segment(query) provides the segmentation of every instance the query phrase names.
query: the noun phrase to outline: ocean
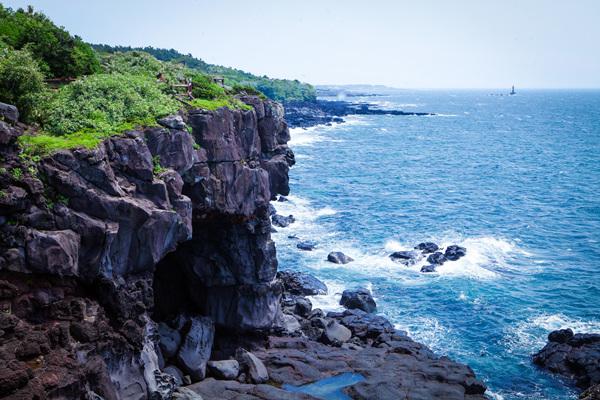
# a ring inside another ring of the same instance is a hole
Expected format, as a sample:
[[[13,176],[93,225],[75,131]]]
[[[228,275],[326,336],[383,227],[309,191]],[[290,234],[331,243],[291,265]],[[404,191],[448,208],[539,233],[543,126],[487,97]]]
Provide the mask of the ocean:
[[[297,165],[290,171],[291,191],[288,202],[273,202],[280,215],[294,214],[297,222],[274,233],[280,268],[309,272],[328,284],[329,295],[311,297],[314,307],[335,311],[344,288],[366,287],[371,290],[382,315],[439,354],[470,365],[489,388],[488,392],[494,399],[575,399],[578,392],[558,377],[534,367],[530,356],[545,345],[548,332],[569,326],[576,332],[600,332],[600,91],[520,91],[514,96],[490,95],[496,91],[397,91],[384,96],[354,98],[397,110],[433,112],[436,116],[349,116],[343,124],[292,130],[290,146],[296,153]],[[467,247],[466,257],[443,265],[434,273],[420,273],[423,262],[410,267],[389,260],[392,251],[410,249],[423,240],[445,245],[456,244]],[[326,262],[329,251],[342,251],[356,260],[346,266]],[[293,236],[318,243],[314,251],[300,251]]]

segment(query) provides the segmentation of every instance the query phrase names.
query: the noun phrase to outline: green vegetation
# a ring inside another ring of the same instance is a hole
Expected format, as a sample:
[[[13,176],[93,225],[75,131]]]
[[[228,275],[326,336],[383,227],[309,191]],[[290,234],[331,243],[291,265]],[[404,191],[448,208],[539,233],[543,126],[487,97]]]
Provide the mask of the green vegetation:
[[[153,171],[154,175],[159,175],[167,170],[165,168],[161,166],[160,161],[160,156],[157,155],[153,157]]]
[[[38,63],[27,49],[19,50],[14,50],[10,48],[0,49],[0,101],[16,105],[20,112],[22,121],[28,122],[36,118],[37,108],[40,101],[40,97],[45,91],[44,77]]]
[[[19,108],[22,120],[32,126],[28,133],[18,138],[27,170],[32,174],[37,173],[36,164],[42,156],[62,149],[81,148],[93,148],[106,138],[140,126],[154,126],[158,118],[174,113],[186,106],[215,110],[223,107],[251,111],[252,107],[240,101],[237,95],[248,94],[280,100],[291,99],[314,99],[314,87],[296,81],[268,79],[233,69],[207,64],[189,55],[185,56],[173,50],[121,48],[97,45],[98,54],[91,46],[54,24],[46,16],[31,9],[14,11],[0,5],[0,101],[15,105]],[[225,85],[217,84],[212,75],[224,76]],[[155,174],[164,170],[157,159],[154,164]],[[13,177],[22,176],[23,171],[12,170]],[[67,78],[77,79],[46,80],[45,78]],[[189,100],[189,81],[193,100]]]
[[[101,134],[107,134],[125,130],[129,127],[122,125],[133,123],[144,125],[154,125],[156,118],[178,111],[179,104],[171,97],[163,93],[153,80],[141,75],[107,74],[98,74],[83,78],[61,88],[49,102],[44,128],[56,135],[62,135],[91,130]]]
[[[100,65],[97,55],[91,47],[76,36],[71,36],[65,29],[58,27],[43,14],[35,11],[30,6],[27,10],[19,9],[15,11],[0,4],[0,38],[4,44],[16,50],[27,48],[38,62],[46,75],[52,77],[75,77],[100,72]]]
[[[20,167],[19,169],[18,167],[12,169],[11,172],[12,177],[16,180],[20,180],[21,179],[23,175],[23,172]]]
[[[235,98],[229,97],[222,97],[224,98],[213,99],[215,100],[205,99],[195,99],[189,102],[191,105],[195,107],[213,111],[224,107],[232,109],[249,110],[253,108],[246,104]]]
[[[209,64],[200,59],[194,58],[191,54],[185,55],[173,49],[157,49],[152,47],[134,48],[123,46],[93,45],[95,49],[101,52],[108,53],[142,51],[150,54],[160,61],[182,64],[191,69],[205,74],[222,76],[225,80],[225,84],[234,88],[237,86],[247,87],[251,87],[261,92],[269,98],[278,101],[298,100],[313,101],[316,99],[316,92],[313,86],[309,84],[300,82],[298,80],[272,79],[265,76],[257,76],[247,72],[232,68]]]

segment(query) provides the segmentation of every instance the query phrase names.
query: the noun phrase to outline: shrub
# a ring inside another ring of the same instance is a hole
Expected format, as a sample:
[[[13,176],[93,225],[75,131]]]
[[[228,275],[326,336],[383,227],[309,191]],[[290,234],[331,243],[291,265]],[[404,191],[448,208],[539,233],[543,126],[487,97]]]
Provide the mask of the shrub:
[[[231,90],[233,94],[243,94],[254,95],[258,96],[262,99],[266,99],[266,96],[264,94],[254,87],[250,85],[246,85],[234,84]]]
[[[210,100],[225,96],[225,91],[222,87],[217,84],[213,82],[212,78],[206,75],[202,74],[194,74],[192,77],[192,94],[195,98],[204,99],[208,99]]]
[[[150,77],[124,74],[97,74],[81,79],[61,88],[55,95],[48,104],[44,129],[55,135],[61,135],[70,134],[81,131],[92,131],[102,134],[109,134],[124,130],[123,124],[130,123],[146,125],[154,125],[156,118],[178,111],[179,105],[173,98],[162,93],[155,81]]]
[[[213,100],[203,99],[195,99],[191,101],[192,106],[203,109],[210,110],[214,111],[220,108],[239,109],[244,110],[251,110],[252,107],[246,104],[235,98],[231,97],[224,97],[217,99]]]
[[[37,62],[32,56],[28,50],[13,50],[5,47],[0,53],[0,101],[18,106],[22,121],[29,122],[33,119],[42,100],[42,95],[45,90],[44,77]]]

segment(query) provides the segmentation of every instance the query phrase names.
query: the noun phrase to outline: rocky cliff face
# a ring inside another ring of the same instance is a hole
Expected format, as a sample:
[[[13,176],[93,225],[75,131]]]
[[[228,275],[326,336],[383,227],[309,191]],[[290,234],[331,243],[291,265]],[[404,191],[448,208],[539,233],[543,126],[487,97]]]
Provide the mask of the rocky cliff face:
[[[290,137],[280,104],[248,96],[243,99],[253,110],[192,111],[185,115],[164,119],[161,127],[136,130],[106,140],[94,150],[60,151],[35,163],[19,155],[15,141],[25,128],[0,121],[1,187],[0,202],[0,397],[23,398],[81,398],[130,399],[166,396],[174,387],[173,377],[161,372],[167,363],[176,362],[191,377],[202,378],[216,328],[231,334],[270,328],[278,315],[281,285],[274,280],[277,268],[274,243],[270,240],[269,200],[277,194],[288,194],[288,170],[295,158],[286,144]],[[162,340],[159,352],[157,330],[172,332],[177,346],[173,354]]]

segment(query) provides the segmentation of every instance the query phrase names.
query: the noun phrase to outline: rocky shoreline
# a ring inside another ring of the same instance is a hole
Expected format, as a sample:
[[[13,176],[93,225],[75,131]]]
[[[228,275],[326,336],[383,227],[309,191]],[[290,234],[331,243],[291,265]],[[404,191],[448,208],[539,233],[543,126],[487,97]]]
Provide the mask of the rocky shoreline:
[[[407,112],[400,110],[391,110],[379,108],[364,102],[354,102],[327,100],[318,99],[315,101],[290,101],[284,103],[286,120],[291,128],[307,128],[313,126],[322,124],[327,125],[334,123],[340,123],[344,122],[343,116],[354,115],[389,115],[412,116],[420,116],[435,115],[435,114],[424,112]]]
[[[22,155],[16,141],[28,128],[16,122],[14,106],[0,123],[0,325],[0,398],[21,399],[313,399],[318,397],[287,388],[353,373],[361,380],[338,388],[354,399],[485,399],[486,387],[468,366],[435,355],[427,346],[416,342],[375,312],[378,308],[367,289],[346,290],[342,296],[343,313],[313,309],[309,296],[328,292],[327,286],[314,277],[294,271],[278,271],[275,245],[271,239],[272,225],[283,226],[295,222],[292,216],[278,218],[271,201],[289,193],[288,171],[296,159],[287,144],[290,138],[282,105],[253,96],[240,97],[252,110],[194,110],[160,120],[161,126],[135,129],[107,139],[96,148],[59,151],[36,160]],[[443,252],[433,243],[421,243],[411,253],[391,255],[402,264],[428,256],[433,266],[460,258],[467,250],[451,245]],[[334,250],[327,259],[340,265],[354,260]],[[310,251],[310,243],[304,243],[302,250]]]

